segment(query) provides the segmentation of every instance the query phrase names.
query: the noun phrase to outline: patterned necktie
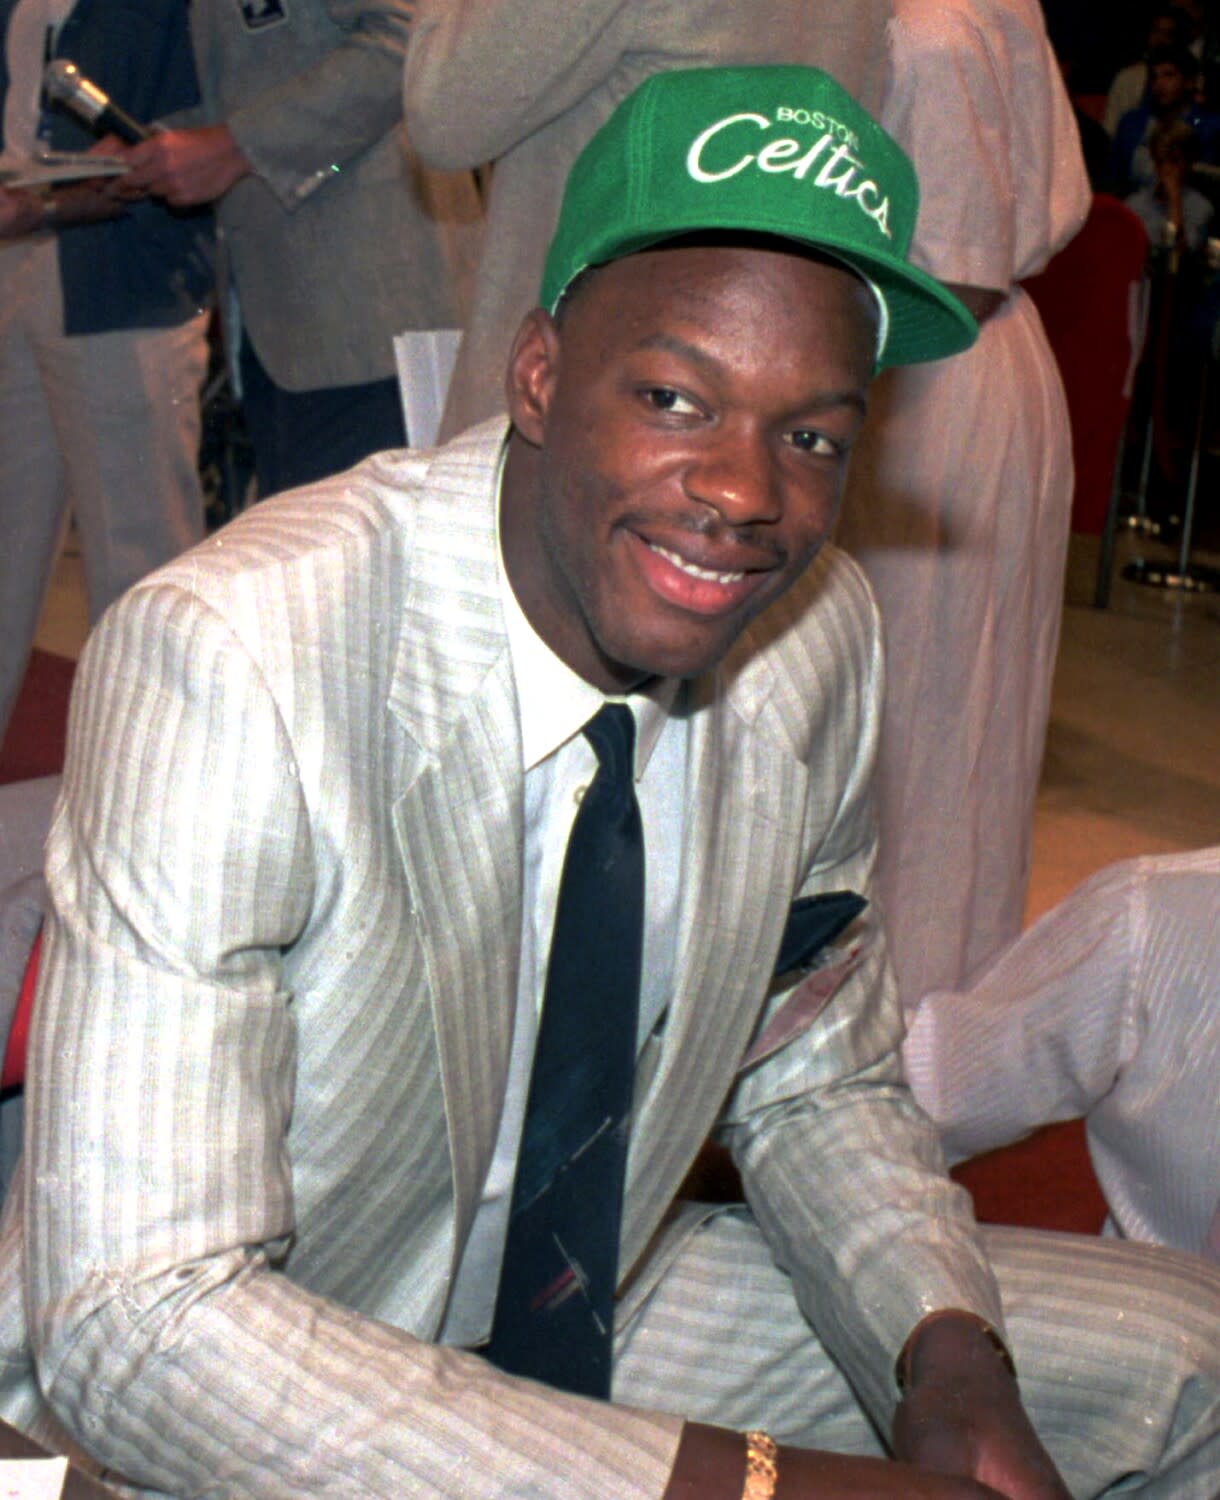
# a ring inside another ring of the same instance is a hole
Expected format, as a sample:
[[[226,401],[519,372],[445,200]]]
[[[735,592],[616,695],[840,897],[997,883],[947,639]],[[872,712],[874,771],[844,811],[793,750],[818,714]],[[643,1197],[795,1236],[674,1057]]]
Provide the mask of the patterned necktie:
[[[499,1368],[581,1394],[609,1397],[613,1311],[635,1055],[643,926],[644,854],[642,826],[633,783],[634,719],[625,704],[606,704],[584,729],[600,765],[575,818],[565,855],[491,1340],[485,1353]]]

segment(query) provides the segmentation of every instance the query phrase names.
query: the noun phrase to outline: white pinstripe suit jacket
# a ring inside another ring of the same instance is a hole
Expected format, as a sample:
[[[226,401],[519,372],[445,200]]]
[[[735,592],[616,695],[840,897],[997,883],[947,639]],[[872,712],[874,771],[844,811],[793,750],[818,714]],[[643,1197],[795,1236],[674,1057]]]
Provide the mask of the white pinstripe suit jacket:
[[[134,590],[105,619],[89,645],[73,707],[70,755],[47,858],[54,904],[32,1043],[24,1199],[10,1198],[0,1253],[0,1412],[35,1429],[50,1407],[79,1443],[143,1484],[176,1494],[655,1496],[663,1489],[680,1427],[676,1419],[557,1394],[501,1375],[473,1355],[432,1345],[494,1145],[508,1059],[521,917],[522,777],[516,698],[496,587],[494,481],[503,428],[496,422],[435,453],[391,453],[313,489],[269,502]],[[788,905],[796,892],[868,886],[873,838],[869,791],[880,674],[874,607],[854,565],[829,552],[714,673],[684,690],[682,711],[693,715],[677,986],[664,1029],[641,1056],[620,1262],[637,1296],[660,1271],[644,1254],[699,1144],[721,1115],[757,1213],[809,1316],[885,1422],[896,1350],[927,1307],[954,1302],[999,1321],[996,1292],[956,1193],[937,1172],[938,1146],[899,1078],[897,1004],[876,939],[819,1016],[738,1077],[743,1055],[774,1018],[764,999]]]

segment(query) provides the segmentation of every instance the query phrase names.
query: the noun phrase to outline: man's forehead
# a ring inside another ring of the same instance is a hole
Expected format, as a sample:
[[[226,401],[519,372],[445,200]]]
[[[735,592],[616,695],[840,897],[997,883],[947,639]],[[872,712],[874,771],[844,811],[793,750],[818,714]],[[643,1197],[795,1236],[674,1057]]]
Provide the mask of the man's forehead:
[[[801,298],[800,286],[818,284],[820,301],[841,305],[846,317],[865,321],[875,342],[882,315],[882,304],[865,276],[831,255],[778,237],[715,233],[665,242],[589,270],[573,284],[556,312],[562,322],[573,307],[587,298],[600,318],[608,319],[624,334],[631,330],[637,345],[674,346],[674,335],[666,330],[671,316],[683,315],[714,328],[743,292],[765,279],[791,285],[794,300]],[[756,329],[759,340],[782,343],[787,324]]]
[[[574,282],[569,291],[601,282],[625,295],[654,296],[659,275],[666,280],[666,290],[682,286],[711,295],[749,279],[756,266],[774,260],[799,274],[802,267],[822,267],[842,274],[847,280],[868,288],[868,279],[833,255],[781,236],[719,231],[708,231],[663,241],[588,270]]]

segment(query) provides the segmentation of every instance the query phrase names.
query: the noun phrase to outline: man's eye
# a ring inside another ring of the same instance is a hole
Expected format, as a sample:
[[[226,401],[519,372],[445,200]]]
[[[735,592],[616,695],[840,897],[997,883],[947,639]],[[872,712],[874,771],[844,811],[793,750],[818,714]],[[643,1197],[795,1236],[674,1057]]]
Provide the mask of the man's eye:
[[[804,453],[808,453],[817,456],[840,457],[844,450],[843,444],[814,429],[797,429],[787,435],[787,441],[795,448]]]
[[[687,415],[695,413],[698,409],[691,399],[672,388],[657,387],[647,389],[644,393],[645,398],[657,411]]]

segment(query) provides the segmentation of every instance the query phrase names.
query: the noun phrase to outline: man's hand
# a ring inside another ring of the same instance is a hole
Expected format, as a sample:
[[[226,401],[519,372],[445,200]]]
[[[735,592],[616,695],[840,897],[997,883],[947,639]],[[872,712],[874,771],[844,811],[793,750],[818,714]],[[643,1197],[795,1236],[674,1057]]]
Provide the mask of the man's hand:
[[[14,238],[43,230],[115,218],[123,212],[123,206],[115,200],[107,181],[88,180],[58,187],[44,195],[22,189],[13,190],[0,188],[0,239]]]
[[[209,203],[223,196],[234,183],[251,173],[253,168],[224,124],[189,129],[158,131],[147,140],[133,146],[122,147],[120,153],[131,166],[118,191],[124,198],[137,198],[150,195],[160,197],[173,206],[183,208]]]
[[[1001,1493],[973,1480],[917,1468],[908,1463],[781,1446],[778,1451],[776,1500],[1001,1500]],[[687,1422],[663,1500],[741,1500],[745,1476],[745,1440],[740,1433]]]
[[[44,204],[39,196],[25,189],[9,189],[0,187],[0,239],[16,238],[38,230],[44,224]]]
[[[968,1313],[944,1312],[926,1319],[913,1333],[907,1352],[908,1388],[896,1414],[893,1435],[894,1461],[786,1447],[779,1448],[777,1500],[1027,1500],[1071,1500],[1070,1494],[1038,1439],[1022,1405],[1016,1382],[979,1321]],[[688,1422],[663,1500],[741,1500],[745,1473],[745,1442],[742,1434]]]
[[[1016,1381],[977,1321],[968,1314],[944,1313],[929,1318],[915,1330],[908,1353],[909,1386],[894,1421],[893,1444],[896,1455],[925,1470],[973,1478],[1012,1500],[1070,1500],[1070,1494],[1035,1433],[1021,1402]]]

